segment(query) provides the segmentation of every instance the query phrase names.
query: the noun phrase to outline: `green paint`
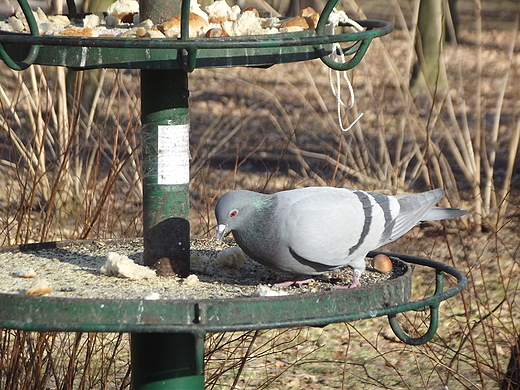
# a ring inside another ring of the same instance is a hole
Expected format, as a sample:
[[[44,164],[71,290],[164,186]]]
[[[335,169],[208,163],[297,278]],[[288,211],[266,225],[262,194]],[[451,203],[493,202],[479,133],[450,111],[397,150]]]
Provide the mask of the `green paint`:
[[[203,360],[204,351],[203,344],[204,336],[191,333],[134,333],[131,337],[132,381],[132,390],[187,389],[204,389]]]
[[[0,39],[0,58],[4,61],[6,65],[15,70],[23,70],[27,68],[35,62],[38,56],[40,47],[39,45],[24,46],[21,50],[17,45],[4,45]],[[23,12],[29,27],[32,37],[39,37],[40,35],[37,22],[33,13],[29,5],[26,0],[19,0],[19,4]],[[15,54],[11,54],[13,49]]]
[[[381,283],[353,289],[334,290],[320,293],[261,298],[152,300],[136,299],[121,300],[107,299],[75,299],[33,296],[21,294],[0,294],[0,327],[33,331],[127,332],[132,332],[131,346],[132,368],[132,388],[142,390],[181,389],[203,390],[204,386],[203,367],[204,345],[204,335],[209,332],[219,332],[323,325],[387,316],[396,335],[404,341],[415,345],[425,343],[434,337],[438,323],[438,309],[440,302],[457,294],[468,284],[464,274],[443,263],[411,256],[387,254],[417,265],[429,267],[436,270],[437,281],[435,295],[417,301],[409,302],[411,295],[411,267],[404,264],[398,267],[404,273],[398,277]],[[404,333],[395,320],[395,314],[430,307],[432,319],[427,333],[419,338],[413,338]],[[51,242],[17,246],[18,251],[36,251],[52,248],[66,247],[68,243]],[[444,291],[444,272],[458,279],[458,285]],[[379,252],[372,252],[368,256],[375,256]],[[7,247],[2,250],[17,251]],[[95,240],[87,240],[85,244],[91,243]]]
[[[65,66],[76,69],[111,68],[142,69],[180,69],[191,71],[196,68],[232,67],[239,66],[258,66],[265,67],[280,63],[286,63],[321,58],[334,69],[352,68],[360,62],[373,39],[390,33],[394,27],[389,23],[381,21],[363,20],[357,22],[367,29],[361,32],[334,34],[330,26],[322,23],[316,31],[310,30],[299,32],[262,35],[260,40],[258,36],[248,36],[224,38],[149,39],[104,38],[94,37],[33,36],[24,34],[0,35],[0,42],[10,46],[5,51],[5,57],[14,57],[25,50],[39,48],[28,65],[32,63],[53,66]],[[346,63],[338,63],[328,59],[331,49],[331,43],[352,42],[352,46],[345,48],[345,54],[354,56]]]
[[[436,271],[437,281],[435,295],[411,302],[411,267],[402,264],[403,274],[391,280],[358,288],[335,290],[320,293],[271,297],[258,297],[231,299],[201,299],[155,300],[133,299],[124,300],[104,299],[78,299],[30,296],[22,294],[0,294],[0,327],[36,331],[60,331],[158,333],[166,334],[176,332],[201,335],[210,332],[220,332],[293,327],[298,326],[318,326],[384,316],[394,316],[399,313],[430,307],[434,316],[440,303],[461,292],[467,284],[467,279],[463,273],[443,263],[417,257],[387,253],[387,255]],[[35,244],[23,246],[23,250],[41,250],[53,247],[60,247],[58,243],[46,243],[49,245]],[[454,287],[444,290],[443,274],[451,275],[459,281]],[[428,338],[423,338],[420,342],[426,342],[434,335],[437,325],[435,321],[428,332]],[[368,255],[375,256],[379,251]]]
[[[183,70],[142,70],[141,77],[142,163],[144,191],[143,198],[144,264],[156,269],[159,274],[166,275],[174,274],[184,277],[189,276],[189,176],[184,183],[162,184],[158,178],[159,162],[159,128],[166,129],[167,136],[175,140],[178,136],[180,141],[185,142],[185,148],[189,151],[189,140],[185,133],[175,134],[189,125],[188,110],[188,82],[187,73]],[[163,165],[169,165],[168,161],[163,161]]]

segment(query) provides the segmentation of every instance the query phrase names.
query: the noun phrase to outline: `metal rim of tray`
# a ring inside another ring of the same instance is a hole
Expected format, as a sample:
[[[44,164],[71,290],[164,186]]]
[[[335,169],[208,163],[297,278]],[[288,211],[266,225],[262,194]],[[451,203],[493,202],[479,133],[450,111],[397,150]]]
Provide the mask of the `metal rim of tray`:
[[[334,34],[327,22],[330,14],[340,0],[330,0],[325,7],[314,32],[309,30],[303,32],[220,38],[188,38],[188,20],[183,16],[181,22],[181,39],[163,38],[117,38],[45,36],[39,34],[38,27],[27,0],[18,0],[28,22],[32,34],[4,32],[0,33],[0,56],[8,66],[16,70],[22,70],[33,64],[68,66],[89,69],[84,64],[84,51],[74,56],[81,58],[77,61],[67,60],[71,63],[47,63],[43,55],[39,55],[40,48],[57,47],[61,50],[68,48],[109,48],[118,50],[117,54],[120,60],[114,63],[100,63],[89,68],[100,67],[125,67],[139,68],[149,67],[151,62],[138,63],[124,60],[133,49],[161,50],[169,61],[164,66],[168,68],[183,68],[189,72],[198,67],[211,67],[211,59],[222,58],[222,50],[232,49],[244,51],[234,55],[242,60],[228,61],[228,65],[217,62],[217,66],[268,66],[276,63],[300,61],[319,58],[330,67],[337,70],[349,70],[360,62],[373,39],[390,33],[393,29],[392,24],[384,21],[366,20],[356,21],[367,30],[359,32]],[[330,58],[331,49],[325,45],[346,42],[355,42],[352,46],[342,49],[344,54],[353,56],[347,62],[339,63]],[[2,44],[30,45],[24,60],[14,60]],[[189,15],[190,0],[182,0],[182,15]],[[202,51],[211,58],[198,64],[197,59]],[[68,53],[52,54],[56,57],[66,58]],[[289,52],[284,54],[284,47]]]
[[[0,294],[0,327],[35,331],[145,332],[188,332],[202,334],[208,332],[219,332],[304,326],[321,326],[329,324],[384,316],[388,316],[394,333],[404,342],[415,345],[423,344],[434,336],[438,325],[438,309],[441,302],[459,293],[468,284],[464,274],[452,267],[435,261],[414,256],[384,253],[403,262],[434,268],[436,272],[436,289],[434,295],[420,300],[409,302],[411,294],[411,268],[407,265],[402,275],[385,282],[359,288],[274,297],[251,298],[163,300],[130,299],[124,300],[39,297],[16,294]],[[426,334],[416,338],[408,336],[398,325],[396,314],[427,307],[431,310],[430,327]],[[20,245],[0,248],[2,252],[34,251],[64,247],[71,244],[86,245],[104,240],[79,240]],[[454,276],[458,282],[454,287],[444,290],[444,272]],[[370,289],[375,301],[367,300],[367,293]],[[372,257],[383,252],[370,252],[367,256]]]

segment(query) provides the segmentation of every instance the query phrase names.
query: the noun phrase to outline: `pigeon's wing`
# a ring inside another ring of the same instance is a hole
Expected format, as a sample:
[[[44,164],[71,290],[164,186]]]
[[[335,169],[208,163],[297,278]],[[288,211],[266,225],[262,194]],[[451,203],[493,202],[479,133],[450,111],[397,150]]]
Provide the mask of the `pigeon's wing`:
[[[397,239],[406,233],[422,221],[439,200],[444,196],[445,191],[441,189],[437,189],[426,192],[395,197],[399,203],[399,211],[395,218],[393,225],[382,235],[382,239],[379,246],[382,246]]]
[[[374,206],[374,201],[365,192],[342,189],[330,189],[321,191],[310,191],[293,202],[290,199],[280,202],[280,212],[284,217],[284,227],[281,232],[281,238],[295,257],[299,259],[332,267],[348,265],[349,259],[364,256],[379,241],[381,233],[384,229],[385,221],[382,209]]]

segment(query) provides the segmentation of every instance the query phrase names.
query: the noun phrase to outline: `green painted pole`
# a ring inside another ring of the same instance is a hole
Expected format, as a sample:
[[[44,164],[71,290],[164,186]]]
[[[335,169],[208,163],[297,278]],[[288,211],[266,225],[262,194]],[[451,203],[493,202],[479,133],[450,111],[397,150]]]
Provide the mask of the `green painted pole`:
[[[143,202],[144,264],[157,270],[158,274],[163,276],[174,275],[185,277],[189,275],[189,157],[188,78],[185,70],[141,70],[142,132],[142,161],[144,193]]]
[[[165,70],[143,69],[141,73],[141,132],[142,152],[144,263],[157,271],[160,276],[188,276],[190,272],[189,261],[190,238],[189,227],[189,154],[188,78],[186,70]],[[188,389],[202,390],[204,386],[203,364],[204,348],[204,334],[183,332],[179,333],[131,333],[132,390]],[[155,0],[140,0],[141,18],[150,18],[157,24],[181,11],[181,1]]]
[[[193,333],[133,333],[131,337],[132,390],[204,390],[203,364],[204,352],[204,336]]]
[[[189,276],[189,129],[188,106],[188,82],[187,73],[183,70],[143,70],[141,74],[142,128],[142,158],[144,191],[143,200],[144,260],[146,265],[156,269],[159,275],[165,276],[174,274],[182,277]],[[132,390],[187,389],[202,390],[204,386],[203,365],[204,343],[204,335],[185,333],[135,333],[131,334]]]

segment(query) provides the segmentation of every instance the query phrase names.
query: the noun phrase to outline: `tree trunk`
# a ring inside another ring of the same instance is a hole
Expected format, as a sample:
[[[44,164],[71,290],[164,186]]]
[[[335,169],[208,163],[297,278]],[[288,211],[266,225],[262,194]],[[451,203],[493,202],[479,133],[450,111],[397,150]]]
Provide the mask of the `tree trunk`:
[[[411,90],[414,94],[426,87],[431,94],[436,92],[445,91],[447,87],[446,76],[443,54],[443,50],[445,27],[445,19],[443,1],[435,0],[420,0],[418,20],[416,35],[415,47],[417,58],[410,83]]]

